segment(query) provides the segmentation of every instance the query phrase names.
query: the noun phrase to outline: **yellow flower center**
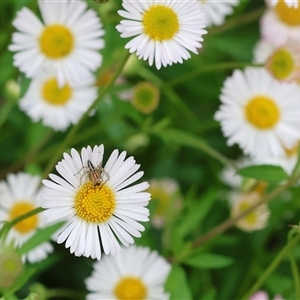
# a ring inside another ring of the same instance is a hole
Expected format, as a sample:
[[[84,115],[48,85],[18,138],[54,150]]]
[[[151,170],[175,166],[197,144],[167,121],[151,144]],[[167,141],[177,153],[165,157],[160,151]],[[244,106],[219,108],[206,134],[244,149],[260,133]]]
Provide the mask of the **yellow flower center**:
[[[267,97],[263,96],[256,96],[247,103],[245,107],[245,116],[248,122],[257,128],[263,130],[267,130],[273,128],[277,123],[280,117],[280,112],[278,107],[276,103],[271,99]]]
[[[19,201],[14,204],[9,213],[9,219],[12,220],[33,210],[35,207],[33,204],[27,201]],[[26,234],[37,228],[38,222],[38,218],[37,214],[27,218],[15,224],[14,227],[15,230],[22,234]]]
[[[290,75],[293,71],[295,67],[293,56],[291,54],[288,50],[281,48],[280,48],[272,54],[272,56],[268,59],[267,66],[268,70],[272,73],[274,77],[280,80],[283,80],[290,76]]]
[[[300,5],[298,5],[298,8],[286,6],[288,5],[282,0],[280,0],[274,9],[278,16],[280,20],[288,25],[292,26],[296,26],[300,25]]]
[[[117,299],[120,300],[143,300],[147,298],[147,289],[144,283],[140,279],[136,277],[132,277],[128,276],[121,279],[115,287],[114,289],[114,293]]]
[[[56,78],[50,78],[46,82],[45,81],[41,91],[42,95],[42,98],[47,102],[54,105],[62,105],[69,101],[71,99],[72,95],[72,89],[67,82],[64,86],[60,87],[59,86]]]
[[[257,214],[255,211],[255,210],[247,214],[242,220],[250,225],[254,225],[257,221]],[[239,205],[239,209],[241,213],[245,211],[250,208],[251,204],[247,202],[243,202]]]
[[[105,222],[112,216],[116,206],[115,196],[112,190],[106,185],[95,185],[90,181],[88,181],[82,185],[78,191],[75,197],[75,208],[77,216],[84,220],[88,222],[95,223]]]
[[[174,10],[164,5],[159,4],[157,5],[152,5],[144,14],[142,22],[144,26],[144,33],[149,36],[152,40],[159,41],[163,41],[172,39],[174,35],[178,32],[179,28],[179,22],[178,17]]]
[[[46,56],[51,59],[60,59],[70,54],[74,46],[74,38],[72,33],[67,27],[60,25],[56,24],[52,25],[46,26],[40,36],[39,41],[40,49],[42,53]]]

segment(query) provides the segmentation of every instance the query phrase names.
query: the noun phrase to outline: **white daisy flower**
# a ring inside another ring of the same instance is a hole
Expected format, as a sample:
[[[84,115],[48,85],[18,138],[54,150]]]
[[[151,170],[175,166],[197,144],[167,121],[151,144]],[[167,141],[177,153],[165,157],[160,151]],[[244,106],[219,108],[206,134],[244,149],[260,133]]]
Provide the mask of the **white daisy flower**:
[[[295,43],[300,43],[300,5],[296,8],[287,6],[282,0],[274,7],[270,7],[261,18],[260,26],[261,34],[263,38],[269,40],[277,46],[280,46],[288,41]]]
[[[78,256],[85,256],[100,259],[102,250],[106,254],[116,255],[121,250],[120,243],[127,247],[135,242],[132,237],[140,237],[144,227],[139,223],[148,221],[149,211],[146,207],[150,199],[150,193],[142,192],[148,188],[148,183],[144,182],[127,187],[144,176],[142,171],[136,173],[140,166],[135,161],[133,157],[126,158],[126,151],[119,154],[118,150],[113,151],[103,169],[101,165],[103,159],[104,145],[82,148],[81,155],[73,148],[70,155],[64,152],[64,158],[56,165],[56,169],[60,176],[49,174],[50,180],[43,180],[46,189],[42,196],[45,200],[42,206],[46,209],[43,213],[49,223],[65,220],[65,225],[56,233],[57,243],[65,243],[66,248],[70,248],[70,252]]]
[[[265,68],[268,70],[273,77],[279,80],[290,81],[298,81],[300,78],[300,53],[299,44],[296,44],[288,42],[280,46],[276,46],[268,40],[262,39],[256,44],[254,51],[254,61],[257,63],[261,63],[265,64]]]
[[[87,3],[78,0],[56,1],[39,0],[38,2],[44,24],[27,8],[23,7],[17,14],[16,18],[13,22],[14,27],[20,32],[13,33],[12,42],[8,49],[17,53],[14,56],[14,65],[16,66],[30,78],[35,77],[41,68],[50,66],[56,69],[59,85],[63,85],[66,81],[77,84],[83,79],[91,77],[91,72],[95,71],[101,64],[102,58],[99,52],[104,46],[102,25],[95,11],[87,8]]]
[[[146,247],[131,246],[120,253],[115,257],[109,256],[105,257],[100,261],[95,263],[92,275],[85,281],[87,288],[90,292],[87,296],[87,300],[114,299],[133,299],[144,300],[148,299],[155,300],[165,300],[169,299],[169,295],[164,290],[164,285],[171,268],[169,263],[155,251],[151,251]]]
[[[216,25],[218,26],[223,24],[226,16],[232,14],[233,12],[233,7],[237,5],[239,2],[239,0],[227,0],[223,1],[209,0],[199,0],[202,4],[205,12],[206,18],[206,22],[208,27],[212,25]]]
[[[284,3],[289,7],[293,7],[297,8],[299,4],[299,0],[284,0]],[[267,0],[267,2],[268,2],[273,6],[277,5],[280,0]]]
[[[247,231],[261,230],[266,227],[270,212],[268,208],[267,204],[263,204],[236,222],[236,226],[242,230]],[[258,202],[261,196],[255,192],[245,194],[241,193],[232,193],[232,199],[230,199],[232,204],[231,213],[232,218],[236,217],[247,210],[256,203]]]
[[[240,146],[244,153],[253,156],[270,157],[277,157],[285,153],[284,148],[291,148],[300,139],[300,106],[299,102],[300,90],[296,84],[277,81],[263,68],[256,68],[248,67],[244,71],[235,70],[232,76],[225,80],[220,97],[222,104],[215,115],[215,119],[221,122],[221,126],[224,136],[228,138],[227,144],[230,146],[236,143]]]
[[[120,32],[122,38],[134,37],[131,41],[126,44],[125,48],[129,49],[130,53],[136,52],[137,56],[141,59],[148,60],[150,67],[155,60],[156,69],[160,69],[162,64],[165,67],[174,63],[181,63],[191,57],[188,50],[196,54],[198,53],[197,49],[202,47],[201,43],[203,40],[202,35],[206,33],[205,26],[205,15],[201,4],[198,0],[180,1],[158,0],[140,0],[132,2],[131,0],[123,0],[122,4],[124,9],[117,12],[123,17],[130,20],[122,20],[116,28]]]
[[[7,177],[7,182],[3,181],[0,182],[0,227],[2,227],[1,221],[10,221],[36,208],[40,207],[42,200],[40,196],[41,191],[39,187],[41,180],[40,176],[34,176],[24,173],[19,173],[15,174],[9,174]],[[7,240],[8,243],[13,242],[18,248],[32,237],[36,233],[37,229],[44,227],[44,220],[40,214],[36,214],[21,221],[14,225],[8,233]],[[52,246],[49,242],[45,242],[23,255],[22,259],[33,263],[45,259],[53,250]]]
[[[97,91],[96,87],[91,85],[91,82],[86,82],[82,81],[81,84],[73,85],[66,82],[61,86],[59,86],[58,79],[54,71],[48,69],[43,71],[39,72],[38,76],[32,80],[26,93],[20,101],[19,104],[21,109],[32,118],[34,122],[41,120],[45,126],[49,126],[56,130],[64,131],[69,126],[78,122],[83,113],[85,113],[97,96]]]

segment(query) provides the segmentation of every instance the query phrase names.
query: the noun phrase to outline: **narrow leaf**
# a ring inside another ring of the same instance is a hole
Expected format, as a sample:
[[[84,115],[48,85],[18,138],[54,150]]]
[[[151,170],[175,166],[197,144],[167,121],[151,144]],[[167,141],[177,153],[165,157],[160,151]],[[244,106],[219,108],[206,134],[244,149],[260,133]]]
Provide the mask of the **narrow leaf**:
[[[258,180],[265,181],[271,183],[279,183],[288,179],[289,177],[281,167],[272,165],[253,165],[255,166],[250,166],[240,169],[237,173],[245,177],[253,178]]]
[[[60,222],[53,225],[46,227],[42,229],[38,229],[36,234],[32,237],[18,249],[18,253],[22,255],[23,254],[28,253],[28,252],[44,242],[49,240],[50,238],[53,234],[55,232],[64,224],[64,222]]]
[[[28,270],[27,268],[15,282],[8,291],[7,294],[8,295],[13,294],[17,291],[23,287],[33,274],[34,274],[35,270],[34,268],[29,268]]]
[[[186,275],[183,269],[177,265],[173,265],[173,266],[167,280],[166,285],[166,290],[171,293],[170,298],[171,299],[178,299],[191,300],[193,299],[187,280]]]
[[[201,253],[199,254],[191,257],[185,260],[184,263],[193,267],[199,268],[202,269],[213,269],[222,268],[228,266],[232,264],[234,260],[231,258],[219,255],[207,253]]]

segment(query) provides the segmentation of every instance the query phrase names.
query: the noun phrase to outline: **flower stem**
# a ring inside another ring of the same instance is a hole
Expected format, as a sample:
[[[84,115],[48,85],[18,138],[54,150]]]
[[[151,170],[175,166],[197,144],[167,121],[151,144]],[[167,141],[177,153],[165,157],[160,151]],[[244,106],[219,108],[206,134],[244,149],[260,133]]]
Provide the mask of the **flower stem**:
[[[41,212],[44,210],[42,207],[38,207],[20,216],[19,216],[11,221],[6,223],[5,224],[1,229],[0,232],[0,239],[6,240],[5,239],[7,234],[12,227],[19,222],[23,220]]]
[[[181,83],[188,81],[201,74],[206,73],[212,72],[218,70],[228,70],[247,67],[250,66],[259,66],[261,65],[251,63],[249,62],[220,62],[220,63],[203,66],[202,68],[197,68],[195,71],[187,73],[180,77],[171,80],[166,84],[170,87],[174,86]]]
[[[268,268],[265,271],[255,283],[249,290],[242,299],[243,300],[248,300],[251,295],[259,289],[264,282],[272,273],[277,267],[281,261],[294,247],[299,240],[300,236],[299,231],[296,236],[288,241],[288,243],[275,258]]]
[[[263,197],[255,204],[250,207],[239,215],[233,218],[230,218],[215,227],[205,234],[194,241],[193,246],[194,248],[199,247],[208,241],[235,225],[237,221],[238,221],[257,208],[261,205],[270,201],[275,197],[293,185],[299,180],[299,177],[295,177],[297,178],[292,178],[284,184],[276,188],[268,194]]]
[[[300,279],[299,272],[295,257],[293,252],[292,250],[294,249],[291,249],[289,255],[289,259],[293,276],[296,293],[296,298],[299,299],[300,299]],[[288,235],[288,241],[290,242],[292,238],[295,233],[298,235],[299,235],[299,228],[292,230],[291,229]]]
[[[51,171],[58,160],[60,156],[61,158],[62,153],[67,146],[70,145],[76,133],[89,115],[92,110],[95,109],[98,104],[102,99],[104,96],[110,89],[120,74],[129,57],[130,57],[130,53],[126,51],[126,54],[122,59],[114,74],[108,84],[102,88],[97,98],[90,107],[82,116],[78,123],[72,127],[68,133],[65,138],[58,147],[54,154],[52,158],[45,169],[43,178],[44,177],[46,177],[50,171]]]

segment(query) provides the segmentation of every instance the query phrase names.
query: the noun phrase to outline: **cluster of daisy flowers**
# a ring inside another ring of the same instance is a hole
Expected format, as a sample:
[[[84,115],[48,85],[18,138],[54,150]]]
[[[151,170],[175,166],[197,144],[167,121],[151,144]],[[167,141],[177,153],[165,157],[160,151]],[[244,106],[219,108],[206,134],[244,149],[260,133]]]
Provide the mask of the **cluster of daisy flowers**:
[[[261,19],[261,37],[254,49],[254,62],[262,66],[256,67],[248,67],[243,70],[236,70],[224,81],[220,96],[221,104],[215,115],[215,119],[220,122],[222,131],[229,145],[238,144],[247,159],[237,164],[241,167],[254,164],[268,164],[281,166],[287,174],[292,174],[297,161],[300,136],[300,122],[299,118],[300,108],[300,26],[300,12],[299,1],[267,1],[267,9]],[[222,175],[222,180],[233,188],[235,192],[229,193],[232,217],[236,217],[258,202],[263,193],[261,189],[244,188],[245,183],[240,176],[235,174],[233,169],[227,169]],[[240,220],[236,224],[240,229],[248,231],[261,229],[265,227],[270,213],[265,203]]]
[[[13,57],[14,63],[31,81],[28,91],[20,101],[20,107],[34,122],[41,121],[45,126],[49,126],[56,130],[64,131],[71,125],[77,123],[83,113],[87,111],[97,96],[94,73],[102,65],[102,57],[99,52],[104,46],[102,23],[94,10],[87,8],[87,3],[83,1],[66,1],[62,2],[38,0],[41,19],[24,6],[18,13],[12,25],[18,30],[13,35],[9,50],[15,52]],[[203,35],[207,33],[205,26],[222,25],[226,16],[232,13],[234,7],[240,3],[236,0],[223,2],[191,0],[187,2],[173,1],[135,1],[123,0],[122,4],[124,9],[117,12],[124,18],[116,28],[123,38],[133,38],[125,46],[131,53],[135,52],[139,59],[147,60],[150,66],[154,63],[157,69],[176,63],[181,63],[191,57],[190,51],[197,54],[202,45]]]
[[[220,97],[222,103],[214,118],[221,122],[222,131],[228,139],[228,145],[238,144],[245,154],[260,163],[273,163],[277,162],[290,174],[295,163],[300,135],[298,115],[300,111],[299,99],[300,91],[299,83],[300,77],[300,7],[296,8],[280,0],[275,6],[269,6],[261,20],[261,39],[257,44],[254,50],[254,62],[264,65],[260,67],[249,67],[244,70],[235,70],[232,75],[226,79],[223,85]]]
[[[45,126],[49,126],[57,130],[65,131],[71,124],[76,124],[82,115],[97,97],[97,89],[93,86],[94,80],[93,72],[102,64],[102,56],[98,51],[104,47],[104,41],[102,37],[104,33],[101,22],[95,11],[87,8],[87,3],[83,1],[64,1],[60,2],[39,0],[38,3],[42,21],[25,6],[18,13],[12,25],[18,30],[13,35],[9,50],[16,52],[13,57],[13,64],[21,70],[31,81],[28,90],[19,103],[21,109],[31,117],[34,122],[41,120]]]

